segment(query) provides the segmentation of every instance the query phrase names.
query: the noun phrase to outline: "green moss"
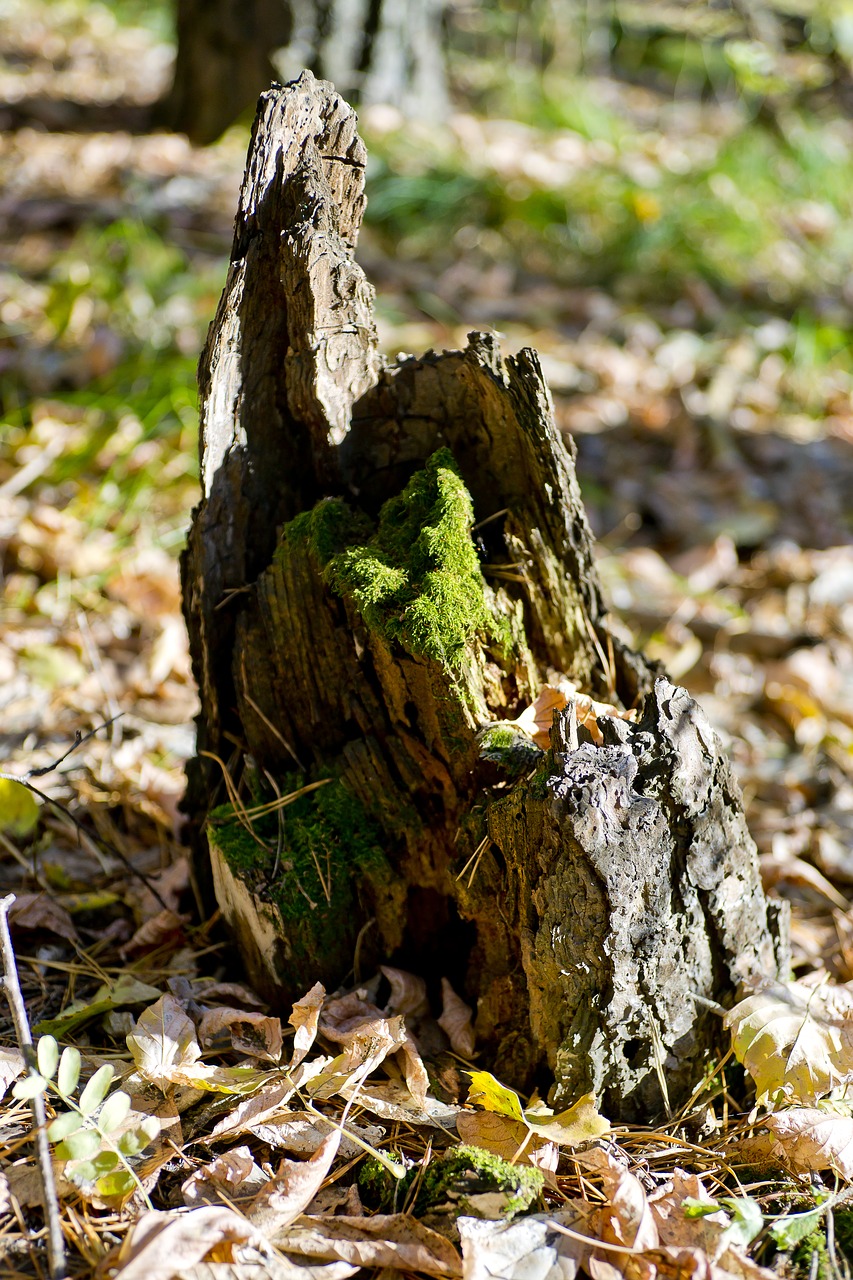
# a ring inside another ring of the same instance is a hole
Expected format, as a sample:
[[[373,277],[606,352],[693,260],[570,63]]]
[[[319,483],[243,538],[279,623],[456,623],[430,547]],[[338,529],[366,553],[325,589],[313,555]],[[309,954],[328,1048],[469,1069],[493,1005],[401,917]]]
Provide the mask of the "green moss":
[[[541,750],[523,730],[507,722],[501,722],[489,726],[481,732],[478,738],[481,758],[499,766],[504,769],[514,778],[536,766],[544,754]]]
[[[302,513],[283,527],[279,555],[284,554],[295,548],[303,549],[307,546],[312,551],[320,565],[324,567],[337,555],[354,543],[368,539],[372,532],[371,522],[362,513],[355,511],[342,499],[330,498],[321,501],[311,510]]]
[[[395,1212],[403,1199],[403,1181],[392,1176],[382,1162],[372,1156],[364,1160],[360,1167],[357,1180],[360,1197],[365,1206],[373,1211],[382,1213]],[[392,1153],[387,1153],[389,1159],[395,1159]]]
[[[459,668],[467,645],[478,631],[503,651],[511,646],[509,624],[495,617],[486,602],[485,585],[471,534],[473,515],[472,502],[449,451],[441,448],[410,480],[403,491],[382,506],[377,531],[367,540],[332,555],[326,566],[327,580],[338,593],[351,597],[369,626],[391,641],[397,641],[411,654],[426,657]]]
[[[476,1146],[461,1144],[432,1160],[422,1175],[414,1209],[416,1215],[451,1204],[458,1213],[477,1213],[477,1197],[496,1193],[504,1198],[499,1211],[508,1218],[529,1209],[540,1196],[544,1185],[544,1176],[541,1170],[528,1166],[514,1165]]]
[[[253,889],[269,899],[286,923],[300,926],[289,931],[287,942],[295,956],[323,955],[335,967],[334,956],[340,954],[345,969],[350,964],[355,935],[364,919],[357,896],[358,883],[366,878],[380,883],[392,875],[384,850],[381,829],[337,778],[328,784],[253,823],[254,839],[229,805],[214,810],[210,816],[211,836],[231,869],[249,881]],[[294,791],[300,784],[298,779],[287,780]],[[342,928],[341,921],[349,924],[351,929]]]
[[[796,1275],[805,1280],[809,1277],[816,1277],[816,1280],[830,1280],[832,1273],[825,1235],[825,1226],[821,1224],[798,1244],[791,1252],[790,1256]],[[813,1260],[816,1253],[818,1260],[816,1265]]]

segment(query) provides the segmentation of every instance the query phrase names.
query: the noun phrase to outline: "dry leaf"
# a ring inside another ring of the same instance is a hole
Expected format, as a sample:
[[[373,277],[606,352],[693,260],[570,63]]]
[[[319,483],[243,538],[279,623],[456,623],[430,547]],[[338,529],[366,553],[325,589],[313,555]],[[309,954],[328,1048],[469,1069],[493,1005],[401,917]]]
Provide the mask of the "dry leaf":
[[[340,1144],[340,1132],[336,1130],[327,1136],[314,1154],[306,1161],[282,1160],[275,1175],[258,1194],[246,1210],[247,1218],[271,1240],[278,1236],[306,1209],[329,1173]]]
[[[454,991],[449,981],[443,977],[441,985],[442,993],[442,1013],[437,1021],[448,1036],[452,1051],[465,1058],[473,1057],[475,1050],[475,1035],[472,1022],[473,1011]]]
[[[548,1107],[541,1105],[527,1109],[524,1113],[525,1124],[537,1135],[560,1145],[576,1147],[603,1137],[611,1131],[610,1122],[598,1112],[593,1092],[580,1097],[570,1108],[556,1115]]]
[[[802,982],[762,982],[758,989],[726,1014],[725,1025],[731,1029],[734,1053],[754,1079],[758,1101],[762,1102],[782,1090],[790,1101],[808,1103],[853,1079],[853,986],[810,986]]]
[[[2,1098],[11,1084],[26,1070],[26,1064],[23,1055],[19,1050],[0,1047],[0,1098]]]
[[[240,1101],[229,1114],[219,1120],[209,1134],[210,1139],[236,1136],[243,1133],[252,1132],[255,1126],[264,1123],[286,1110],[286,1104],[295,1092],[295,1084],[285,1080],[263,1085],[250,1096]]]
[[[257,1089],[264,1076],[250,1068],[209,1066],[200,1062],[201,1049],[196,1038],[194,1025],[177,1000],[172,995],[165,995],[141,1015],[132,1034],[127,1037],[127,1044],[137,1068],[144,1079],[164,1091],[171,1085],[182,1085],[205,1090],[235,1094]]]
[[[321,1259],[340,1259],[361,1267],[389,1267],[396,1270],[415,1271],[440,1277],[462,1275],[461,1261],[455,1249],[445,1237],[425,1227],[416,1219],[407,1214],[385,1215],[378,1214],[370,1217],[324,1216],[307,1218],[276,1240],[277,1246],[283,1251]]]
[[[475,1112],[463,1111],[457,1116],[456,1127],[462,1142],[480,1147],[514,1164],[534,1165],[546,1172],[556,1172],[560,1152],[555,1144],[538,1137],[523,1123],[496,1112],[481,1111]]]
[[[510,1222],[461,1217],[456,1222],[461,1241],[463,1257],[463,1280],[573,1280],[589,1253],[589,1247],[573,1237],[560,1232],[557,1228],[562,1226],[579,1234],[587,1234],[586,1225],[591,1207],[582,1202],[577,1210],[570,1205],[551,1215],[530,1215]]]
[[[125,959],[169,945],[175,951],[185,940],[184,927],[190,917],[180,915],[171,910],[166,909],[145,920],[126,943],[119,950],[120,955]]]
[[[408,1089],[417,1106],[422,1107],[426,1099],[429,1086],[429,1077],[425,1066],[417,1049],[411,1039],[406,1036],[396,1056],[397,1060],[402,1058],[403,1072]]]
[[[430,1095],[426,1096],[421,1106],[417,1105],[406,1087],[393,1081],[382,1081],[340,1086],[338,1092],[347,1100],[357,1097],[358,1105],[381,1119],[399,1121],[415,1125],[436,1126],[440,1128],[454,1128],[461,1108],[441,1102]]]
[[[831,1168],[847,1180],[853,1179],[853,1120],[848,1116],[837,1115],[814,1108],[792,1108],[764,1117],[761,1122],[775,1136],[777,1153],[791,1167],[799,1172],[818,1171]]]
[[[180,1187],[185,1205],[192,1208],[202,1204],[221,1204],[224,1195],[228,1201],[255,1196],[267,1180],[267,1176],[255,1162],[248,1147],[237,1147],[224,1153],[192,1173]]]
[[[123,1243],[112,1275],[122,1280],[168,1280],[190,1268],[223,1242],[260,1241],[259,1233],[242,1217],[227,1207],[206,1206],[181,1214],[152,1211],[146,1212],[138,1219]]]
[[[43,893],[26,893],[17,895],[8,915],[10,925],[15,929],[37,930],[42,929],[54,933],[72,943],[80,942],[78,934],[68,911]]]
[[[391,985],[391,992],[387,1007],[389,1013],[413,1017],[421,1017],[429,1011],[429,1005],[426,984],[423,978],[402,970],[388,966],[380,966],[380,971]]]
[[[278,1018],[239,1009],[219,1007],[205,1012],[199,1022],[197,1032],[199,1041],[204,1048],[232,1048],[239,1053],[276,1062],[281,1058],[283,1043],[281,1022]]]
[[[304,1111],[290,1111],[249,1126],[248,1131],[271,1147],[285,1149],[299,1154],[310,1155],[316,1151],[327,1135],[333,1123],[315,1113]],[[364,1149],[348,1136],[349,1132],[371,1147],[376,1147],[382,1140],[385,1131],[378,1126],[357,1124],[348,1120],[345,1131],[341,1132],[340,1156],[344,1159],[351,1159],[362,1155]]]
[[[288,1023],[295,1028],[293,1050],[290,1066],[294,1067],[301,1063],[313,1044],[317,1033],[319,1016],[325,999],[325,989],[318,981],[302,999],[294,1003]]]

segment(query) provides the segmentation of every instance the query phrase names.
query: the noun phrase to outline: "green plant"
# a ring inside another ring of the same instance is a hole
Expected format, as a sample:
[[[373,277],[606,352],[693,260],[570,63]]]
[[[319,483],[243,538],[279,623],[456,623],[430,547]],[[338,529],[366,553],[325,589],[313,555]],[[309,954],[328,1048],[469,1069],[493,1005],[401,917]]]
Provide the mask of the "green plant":
[[[151,1143],[159,1131],[158,1121],[150,1116],[136,1127],[122,1129],[131,1112],[131,1098],[121,1089],[110,1091],[114,1076],[113,1066],[105,1064],[98,1068],[75,1099],[80,1079],[82,1058],[78,1049],[66,1045],[61,1054],[55,1037],[46,1034],[38,1040],[36,1054],[38,1072],[32,1072],[12,1089],[15,1097],[28,1100],[42,1093],[57,1096],[67,1109],[57,1114],[46,1130],[56,1156],[68,1162],[64,1175],[75,1184],[94,1184],[95,1193],[102,1198],[123,1199],[137,1188],[147,1201],[147,1195],[129,1161]]]

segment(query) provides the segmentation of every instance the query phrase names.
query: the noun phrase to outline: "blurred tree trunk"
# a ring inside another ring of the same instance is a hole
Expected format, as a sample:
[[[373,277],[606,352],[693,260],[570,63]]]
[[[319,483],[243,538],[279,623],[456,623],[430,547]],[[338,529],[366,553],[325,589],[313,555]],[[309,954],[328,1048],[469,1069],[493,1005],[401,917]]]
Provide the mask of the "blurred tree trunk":
[[[351,111],[330,86],[308,74],[263,96],[249,154],[228,278],[200,365],[202,491],[183,564],[184,603],[202,706],[188,805],[205,825],[216,895],[254,983],[277,1002],[299,995],[318,979],[333,986],[386,960],[458,984],[476,1007],[478,1039],[497,1075],[524,1089],[545,1069],[555,1078],[558,1105],[594,1088],[612,1117],[638,1117],[684,1101],[719,1043],[720,1023],[702,1002],[728,1000],[741,979],[774,974],[785,961],[785,925],[764,898],[738,792],[715,736],[695,703],[621,643],[608,624],[570,447],[559,436],[536,352],[502,359],[493,337],[472,333],[467,349],[385,363],[377,351],[372,289],[354,260],[366,157]],[[549,683],[562,686],[564,701],[542,750],[514,720]],[[589,696],[610,704],[585,719]]]
[[[387,103],[400,109],[407,117],[439,120],[447,107],[441,31],[443,0],[177,0],[177,53],[172,89],[160,107],[160,123],[186,133],[195,142],[208,145],[255,102],[260,92],[276,79],[290,79],[304,67],[333,80],[350,100],[362,104]]]

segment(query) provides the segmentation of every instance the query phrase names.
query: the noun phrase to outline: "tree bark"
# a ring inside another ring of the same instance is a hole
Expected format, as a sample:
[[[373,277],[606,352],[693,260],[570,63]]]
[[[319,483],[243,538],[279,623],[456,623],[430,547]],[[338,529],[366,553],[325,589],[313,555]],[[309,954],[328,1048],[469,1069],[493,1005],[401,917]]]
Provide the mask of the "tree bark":
[[[366,104],[385,103],[399,108],[407,117],[438,121],[446,110],[447,100],[441,30],[443,0],[176,0],[177,51],[172,87],[156,113],[161,124],[185,133],[196,143],[208,145],[255,103],[260,93],[273,81],[295,75],[306,65],[319,76],[329,76],[351,101]]]
[[[263,96],[249,152],[228,278],[200,365],[202,490],[183,564],[185,610],[203,708],[187,803],[206,826],[216,896],[254,982],[274,999],[288,1000],[319,979],[332,986],[385,960],[458,984],[476,1006],[478,1043],[498,1076],[523,1089],[550,1071],[558,1105],[593,1087],[612,1117],[635,1118],[683,1101],[718,1046],[719,1022],[703,1002],[729,1000],[739,982],[786,966],[786,922],[764,896],[736,785],[713,732],[695,703],[613,635],[600,591],[570,443],[560,438],[536,352],[502,359],[493,337],[472,333],[467,349],[385,363],[378,354],[370,287],[354,259],[366,158],[352,112],[331,87],[308,74]],[[513,722],[548,684],[559,691],[548,751]]]

